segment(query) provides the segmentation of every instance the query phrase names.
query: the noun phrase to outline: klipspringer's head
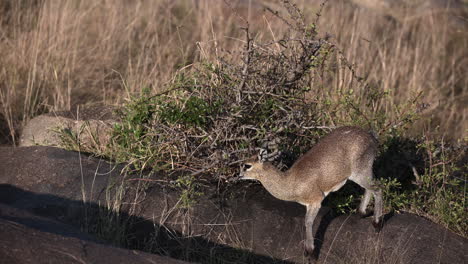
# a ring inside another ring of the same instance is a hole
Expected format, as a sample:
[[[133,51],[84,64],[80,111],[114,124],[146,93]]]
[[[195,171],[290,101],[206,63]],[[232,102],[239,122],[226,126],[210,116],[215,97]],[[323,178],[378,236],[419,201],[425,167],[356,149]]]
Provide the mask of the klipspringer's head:
[[[266,164],[260,161],[250,161],[252,162],[247,162],[241,167],[241,171],[239,177],[239,179],[244,180],[257,180],[261,177],[264,172],[264,165]]]
[[[265,150],[262,149],[257,157],[255,156],[247,160],[241,168],[241,170],[238,179],[247,180],[260,180],[271,172],[277,170],[274,166],[270,161],[279,156],[278,151],[272,154],[268,154]]]

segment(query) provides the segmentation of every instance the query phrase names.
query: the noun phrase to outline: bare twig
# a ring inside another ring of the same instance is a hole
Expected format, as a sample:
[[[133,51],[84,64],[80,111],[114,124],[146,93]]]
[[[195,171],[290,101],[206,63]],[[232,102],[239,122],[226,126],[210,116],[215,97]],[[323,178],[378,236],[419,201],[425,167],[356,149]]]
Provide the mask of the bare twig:
[[[240,103],[242,99],[242,91],[244,88],[246,79],[248,72],[250,61],[251,51],[252,53],[251,39],[249,33],[249,25],[247,21],[247,26],[248,27],[244,28],[246,36],[246,41],[244,53],[244,66],[242,70],[241,81],[237,89],[238,91],[237,98],[237,102]]]

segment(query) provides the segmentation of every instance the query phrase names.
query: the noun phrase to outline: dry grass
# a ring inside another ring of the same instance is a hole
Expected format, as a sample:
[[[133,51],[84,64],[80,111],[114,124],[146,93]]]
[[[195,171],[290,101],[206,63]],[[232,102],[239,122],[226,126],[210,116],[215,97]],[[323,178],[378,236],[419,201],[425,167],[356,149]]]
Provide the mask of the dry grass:
[[[0,131],[0,136],[10,138],[11,143],[16,143],[19,131],[27,120],[43,112],[70,109],[79,104],[98,102],[109,104],[121,104],[129,95],[149,86],[154,92],[162,90],[177,70],[194,62],[216,56],[219,52],[243,45],[239,38],[242,21],[237,15],[251,18],[250,22],[259,37],[274,37],[284,29],[280,23],[264,13],[258,5],[243,1],[238,5],[230,1],[239,14],[234,13],[223,1],[189,1],[185,0],[167,1],[68,1],[6,0],[0,6],[0,118],[7,129]],[[330,32],[351,62],[355,63],[359,74],[367,77],[370,84],[384,88],[389,94],[388,101],[377,107],[386,109],[408,100],[414,94],[424,91],[421,106],[427,106],[423,116],[434,118],[429,126],[433,128],[440,126],[440,132],[451,138],[463,137],[468,127],[464,102],[467,98],[468,78],[466,74],[468,55],[467,45],[468,39],[466,32],[454,33],[443,16],[430,14],[401,23],[365,10],[357,10],[346,1],[330,1],[321,18],[322,31]],[[334,87],[329,91],[338,90],[346,86],[349,72],[340,72],[332,83]],[[300,0],[297,4],[314,12],[318,9],[308,3],[317,1]]]
[[[426,12],[424,16],[415,18],[410,13],[396,21],[365,9],[352,10],[344,1],[337,1],[342,4],[330,5],[323,17],[332,19],[322,19],[322,29],[332,33],[336,38],[346,57],[355,64],[358,73],[365,75],[370,83],[383,89],[389,93],[388,101],[382,106],[386,109],[402,103],[421,91],[423,96],[420,102],[423,117],[433,118],[432,127],[440,126],[440,133],[453,139],[463,137],[468,127],[465,103],[468,98],[468,79],[465,73],[468,66],[468,52],[466,48],[468,44],[468,35],[466,29],[455,28],[451,15],[438,12]],[[418,132],[420,132],[424,122],[420,122]]]

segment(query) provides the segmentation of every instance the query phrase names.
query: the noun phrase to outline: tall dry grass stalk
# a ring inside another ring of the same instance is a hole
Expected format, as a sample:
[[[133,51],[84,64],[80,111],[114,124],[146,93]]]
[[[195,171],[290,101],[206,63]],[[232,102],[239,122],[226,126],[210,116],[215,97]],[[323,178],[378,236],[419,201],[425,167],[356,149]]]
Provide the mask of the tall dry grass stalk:
[[[18,132],[28,119],[47,111],[68,110],[79,104],[94,102],[117,104],[143,88],[150,88],[155,92],[165,88],[177,70],[202,59],[215,58],[224,50],[231,50],[242,45],[240,27],[244,25],[240,16],[249,17],[257,38],[266,37],[273,38],[284,30],[281,23],[262,11],[259,1],[229,1],[231,8],[224,1],[194,0],[127,1],[55,0],[46,1],[30,0],[8,0],[0,4],[0,121],[4,118],[11,143],[17,143]],[[384,88],[389,94],[389,100],[378,107],[388,108],[405,101],[413,94],[424,91],[424,102],[429,105],[425,115],[434,117],[433,126],[440,125],[442,132],[453,138],[461,137],[467,129],[466,112],[463,102],[467,96],[467,33],[452,34],[443,18],[429,15],[412,22],[399,23],[364,10],[357,9],[344,1],[330,1],[321,18],[321,30],[331,32],[346,56],[356,65],[359,74],[368,78],[370,84]],[[341,89],[349,76],[338,74],[331,89]],[[316,12],[317,1],[296,1],[303,8]]]
[[[350,8],[349,4],[345,1],[333,1],[337,4],[330,4],[324,13],[321,28],[333,34],[345,55],[355,66],[358,74],[363,75],[372,86],[379,87],[389,93],[386,101],[380,106],[386,109],[402,104],[416,94],[422,92],[420,104],[423,118],[422,122],[418,122],[416,131],[420,132],[424,125],[440,126],[440,133],[452,139],[460,138],[465,135],[468,128],[466,105],[468,98],[468,79],[466,73],[468,66],[468,32],[465,28],[458,28],[454,27],[451,15],[442,11],[426,12],[421,16],[414,16],[412,11],[397,20],[378,14],[371,10]],[[337,81],[350,79],[350,76],[341,76]],[[384,111],[390,115],[393,111]],[[432,123],[428,123],[428,119],[432,119]]]
[[[93,102],[103,102],[107,104],[118,104],[123,99],[145,87],[150,87],[156,91],[160,90],[178,68],[192,62],[195,58],[196,42],[210,42],[218,31],[226,32],[233,25],[232,16],[224,17],[224,5],[193,1],[62,1],[58,0],[46,1],[12,1],[7,1],[3,10],[5,19],[0,27],[0,91],[1,113],[8,124],[11,138],[15,143],[18,130],[29,118],[46,111],[67,110],[78,104]]]

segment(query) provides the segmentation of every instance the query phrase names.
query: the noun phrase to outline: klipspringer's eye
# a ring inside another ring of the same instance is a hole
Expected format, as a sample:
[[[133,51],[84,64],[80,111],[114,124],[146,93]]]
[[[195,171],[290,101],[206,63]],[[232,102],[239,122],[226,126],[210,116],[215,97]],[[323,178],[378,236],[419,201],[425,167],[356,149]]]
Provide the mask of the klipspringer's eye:
[[[252,165],[250,164],[245,164],[244,166],[245,170],[249,170],[252,169]]]

